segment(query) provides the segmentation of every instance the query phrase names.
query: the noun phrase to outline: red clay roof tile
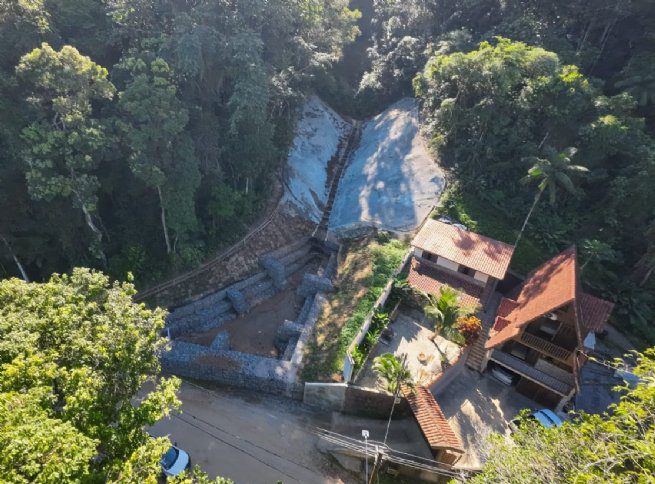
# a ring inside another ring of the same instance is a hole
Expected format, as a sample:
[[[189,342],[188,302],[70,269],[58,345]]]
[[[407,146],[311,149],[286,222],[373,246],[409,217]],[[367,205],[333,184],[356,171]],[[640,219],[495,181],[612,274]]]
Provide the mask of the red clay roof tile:
[[[590,331],[598,332],[602,331],[614,307],[614,304],[608,301],[596,297],[586,293],[583,293],[579,296],[578,301],[581,312],[582,320],[584,328]]]
[[[412,242],[413,246],[445,258],[498,279],[503,279],[508,268],[514,249],[511,245],[431,219],[428,219]]]
[[[438,295],[441,287],[446,284],[460,291],[461,297],[460,301],[464,306],[475,307],[479,305],[484,288],[478,285],[463,280],[454,275],[428,264],[422,263],[413,258],[407,280],[411,286],[424,292]]]
[[[495,324],[485,345],[485,349],[491,349],[513,338],[520,333],[521,328],[532,321],[573,301],[577,301],[580,309],[580,318],[583,324],[583,329],[595,331],[603,326],[613,308],[613,304],[578,291],[577,264],[577,258],[575,246],[573,246],[549,260],[528,275],[522,286],[514,307],[510,309],[511,303],[502,300],[497,313],[498,317]],[[503,319],[509,321],[509,323],[499,321]]]
[[[430,391],[426,387],[420,386],[413,389],[403,388],[403,393],[407,400],[420,428],[426,439],[431,449],[436,450],[447,449],[453,451],[460,452],[464,451],[461,441],[452,429],[441,409]]]

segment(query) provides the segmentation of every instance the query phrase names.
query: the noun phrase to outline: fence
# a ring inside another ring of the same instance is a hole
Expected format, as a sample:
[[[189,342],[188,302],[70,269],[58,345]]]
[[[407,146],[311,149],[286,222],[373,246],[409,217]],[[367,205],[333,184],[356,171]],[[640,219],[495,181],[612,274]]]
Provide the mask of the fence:
[[[394,278],[405,269],[412,255],[412,249],[410,248],[405,255],[399,266],[394,272],[387,282],[383,291],[369,312],[346,352],[343,365],[343,373],[344,381],[351,382],[352,380],[355,364],[352,353],[356,347],[362,343],[371,325],[374,314],[385,304],[393,286]]]

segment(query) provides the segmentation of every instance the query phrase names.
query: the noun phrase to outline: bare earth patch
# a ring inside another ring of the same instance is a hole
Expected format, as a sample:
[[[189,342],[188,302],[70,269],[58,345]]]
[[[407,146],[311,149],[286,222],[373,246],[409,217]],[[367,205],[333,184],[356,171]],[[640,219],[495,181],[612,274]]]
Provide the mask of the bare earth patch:
[[[315,272],[319,264],[315,262],[307,265],[292,275],[286,289],[275,294],[252,308],[248,313],[205,332],[183,336],[178,339],[201,345],[209,346],[219,332],[227,331],[229,335],[230,349],[241,352],[270,357],[278,357],[278,352],[274,345],[274,340],[278,327],[286,320],[294,321],[299,313],[303,300],[296,295],[296,290],[305,272]]]

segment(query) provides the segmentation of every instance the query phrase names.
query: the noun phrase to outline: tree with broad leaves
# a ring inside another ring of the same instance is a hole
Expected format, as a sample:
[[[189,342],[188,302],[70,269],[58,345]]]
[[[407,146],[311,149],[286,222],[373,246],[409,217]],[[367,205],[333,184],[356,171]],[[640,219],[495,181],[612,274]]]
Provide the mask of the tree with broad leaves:
[[[18,279],[0,280],[0,434],[0,476],[9,482],[101,482],[124,474],[134,455],[144,455],[152,450],[152,438],[143,430],[180,405],[175,394],[180,382],[175,378],[159,377],[159,353],[167,342],[160,334],[166,313],[160,309],[150,310],[132,300],[136,291],[131,283],[110,282],[103,274],[85,269],[76,269],[69,275],[53,275],[46,283],[28,283]],[[154,466],[150,478],[138,482],[154,482],[161,470]],[[160,440],[157,452],[167,443]],[[149,458],[156,463],[161,454]]]
[[[386,353],[375,358],[373,364],[373,370],[377,373],[378,378],[385,390],[394,393],[398,390],[399,382],[401,387],[405,385],[411,386],[413,382],[410,371],[405,367],[397,357],[390,353]]]
[[[102,245],[103,234],[97,223],[97,192],[100,183],[95,172],[100,160],[100,153],[107,147],[107,137],[102,122],[94,117],[92,102],[112,99],[115,90],[113,85],[107,78],[107,70],[81,54],[74,47],[64,46],[60,51],[56,51],[45,42],[21,58],[17,68],[17,75],[29,88],[28,100],[36,109],[36,120],[23,130],[22,135],[26,147],[23,153],[26,180],[31,197],[36,200],[48,201],[58,197],[70,199],[74,207],[82,211],[86,223],[95,238],[90,249],[96,256],[106,263]]]
[[[652,482],[655,478],[655,349],[651,348],[636,356],[637,366],[631,371],[640,379],[634,388],[624,385],[620,387],[622,396],[619,403],[610,407],[607,412],[599,415],[582,414],[565,423],[560,427],[545,428],[532,419],[524,418],[518,430],[509,438],[504,435],[493,434],[488,437],[482,447],[485,463],[481,472],[470,480],[475,483],[499,482],[510,483],[621,482]],[[624,362],[606,363],[617,369],[627,369]]]
[[[194,202],[195,193],[200,181],[198,165],[187,135],[184,131],[188,121],[188,113],[178,98],[171,69],[164,60],[146,52],[137,57],[128,57],[121,62],[120,67],[129,72],[131,77],[124,91],[119,94],[119,107],[123,115],[118,121],[130,148],[129,163],[131,171],[149,187],[155,190],[159,199],[161,224],[167,253],[172,253],[174,247],[169,233],[172,227],[177,239],[185,239],[189,230],[193,230],[196,225]]]

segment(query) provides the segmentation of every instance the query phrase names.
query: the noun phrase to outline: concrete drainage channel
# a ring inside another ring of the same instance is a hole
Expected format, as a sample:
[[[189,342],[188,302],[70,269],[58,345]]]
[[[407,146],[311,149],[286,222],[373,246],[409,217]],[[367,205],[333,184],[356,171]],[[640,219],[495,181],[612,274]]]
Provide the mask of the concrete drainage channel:
[[[170,348],[161,355],[162,371],[181,376],[210,381],[294,397],[302,399],[302,386],[298,381],[297,374],[307,342],[325,301],[325,293],[333,290],[331,279],[336,274],[337,256],[335,248],[311,238],[307,238],[268,254],[259,259],[261,271],[205,297],[173,310],[167,318],[165,331],[171,340]]]

